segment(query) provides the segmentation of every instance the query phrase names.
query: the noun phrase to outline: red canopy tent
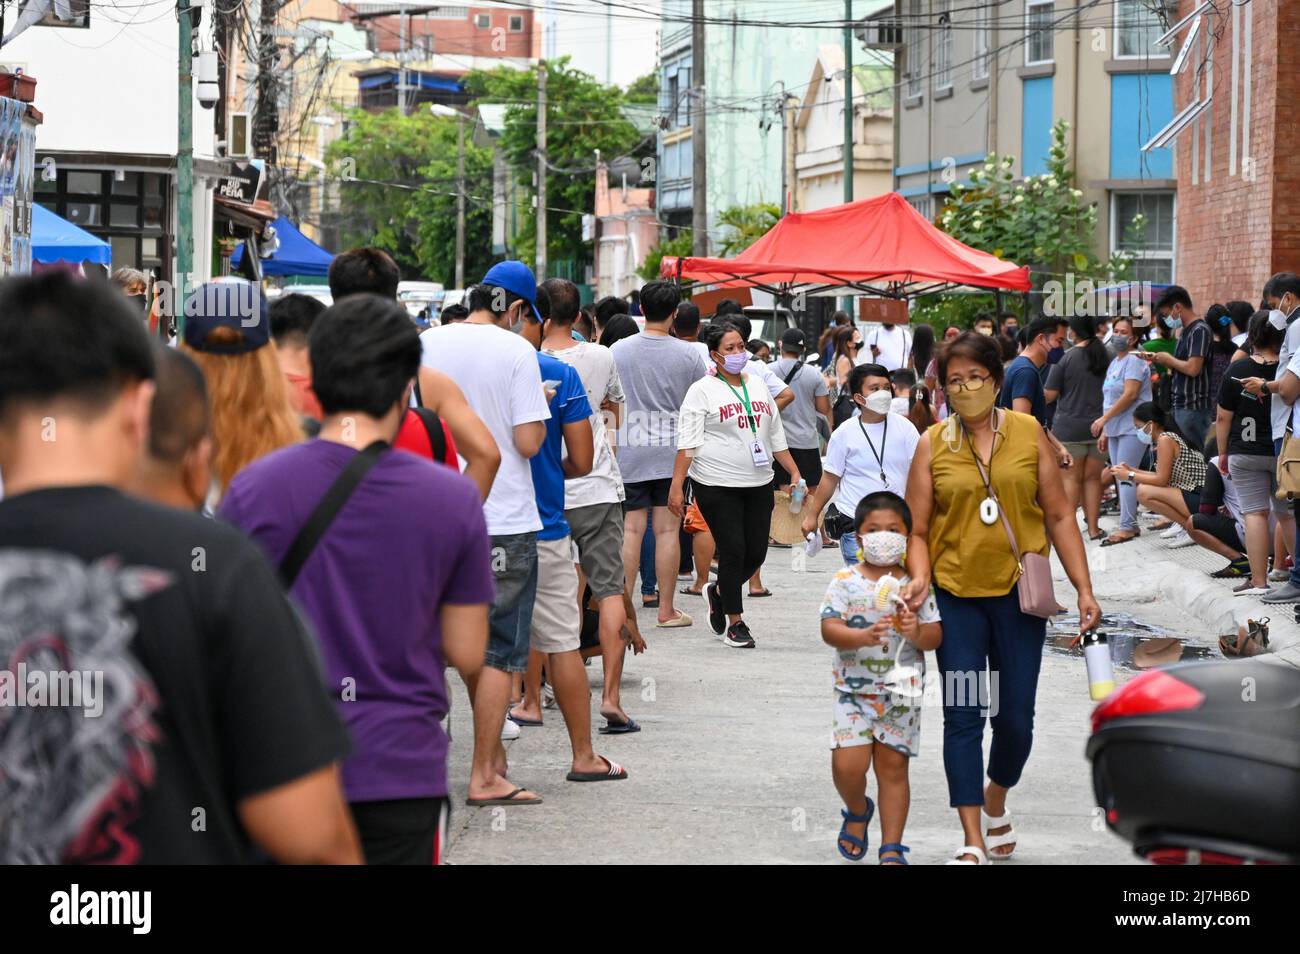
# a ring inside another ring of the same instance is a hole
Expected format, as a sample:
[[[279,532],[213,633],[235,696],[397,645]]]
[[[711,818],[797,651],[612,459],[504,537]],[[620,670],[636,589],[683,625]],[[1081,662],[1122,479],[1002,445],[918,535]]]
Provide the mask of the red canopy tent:
[[[783,295],[797,285],[808,295],[849,287],[872,297],[907,298],[963,286],[1024,291],[1031,289],[1029,270],[963,244],[932,225],[896,192],[812,212],[787,214],[768,233],[735,258],[665,257],[661,265],[661,276],[727,285],[749,285]]]

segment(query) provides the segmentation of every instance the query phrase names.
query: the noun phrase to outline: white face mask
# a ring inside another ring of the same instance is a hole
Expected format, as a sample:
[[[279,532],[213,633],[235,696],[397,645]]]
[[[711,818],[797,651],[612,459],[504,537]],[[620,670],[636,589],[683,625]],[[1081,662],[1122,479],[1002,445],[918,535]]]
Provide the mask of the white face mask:
[[[1270,326],[1277,330],[1285,330],[1287,327],[1287,314],[1280,310],[1275,309],[1270,311],[1269,316],[1269,322]]]
[[[868,410],[877,414],[886,414],[890,409],[893,398],[891,392],[887,390],[876,390],[867,395],[863,406]]]
[[[905,535],[890,531],[878,531],[859,536],[860,548],[865,562],[875,566],[894,566],[902,563],[906,551],[907,539]]]

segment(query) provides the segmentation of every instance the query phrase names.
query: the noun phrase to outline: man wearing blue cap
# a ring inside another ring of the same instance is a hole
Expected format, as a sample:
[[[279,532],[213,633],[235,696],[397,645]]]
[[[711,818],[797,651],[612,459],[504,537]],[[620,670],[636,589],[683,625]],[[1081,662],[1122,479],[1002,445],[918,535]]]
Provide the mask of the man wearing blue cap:
[[[535,794],[519,789],[506,779],[506,755],[500,740],[511,693],[511,675],[527,670],[533,607],[537,586],[538,532],[542,530],[529,461],[542,447],[550,414],[534,346],[511,330],[540,321],[534,272],[521,262],[509,261],[492,266],[482,283],[470,289],[466,300],[470,315],[463,321],[430,329],[422,335],[423,363],[450,376],[461,389],[470,405],[492,433],[502,460],[483,509],[491,542],[496,598],[491,608],[489,642],[483,671],[469,686],[475,709],[475,743],[468,794],[471,805],[539,803]]]

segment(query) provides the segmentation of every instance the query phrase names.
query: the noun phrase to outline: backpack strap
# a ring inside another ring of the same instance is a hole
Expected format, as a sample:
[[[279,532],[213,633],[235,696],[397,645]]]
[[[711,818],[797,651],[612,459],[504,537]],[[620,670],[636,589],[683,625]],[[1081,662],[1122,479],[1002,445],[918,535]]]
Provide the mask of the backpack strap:
[[[440,416],[433,410],[422,406],[418,406],[412,409],[423,425],[430,443],[433,459],[438,463],[446,464],[447,460],[447,444],[442,422]]]
[[[786,385],[789,386],[791,381],[801,368],[804,362],[796,359],[793,367],[783,380]]]
[[[279,566],[279,574],[286,591],[291,588],[305,563],[339,512],[370,470],[390,445],[383,441],[375,441],[354,456],[335,480],[293,540]]]

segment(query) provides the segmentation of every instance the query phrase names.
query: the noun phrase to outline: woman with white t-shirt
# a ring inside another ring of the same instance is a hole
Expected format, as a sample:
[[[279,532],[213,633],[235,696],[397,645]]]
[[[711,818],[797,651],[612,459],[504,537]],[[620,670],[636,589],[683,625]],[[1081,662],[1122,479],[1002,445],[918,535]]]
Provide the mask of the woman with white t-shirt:
[[[901,496],[906,493],[908,475],[920,435],[910,419],[890,410],[893,392],[890,373],[880,364],[862,364],[853,369],[845,386],[859,413],[836,427],[828,444],[822,478],[801,526],[805,536],[815,531],[820,516],[828,501],[834,500],[834,509],[827,512],[825,523],[828,535],[839,539],[843,558],[848,567],[859,563],[853,516],[861,499],[871,493],[888,490]]]
[[[742,586],[765,561],[773,506],[773,458],[785,468],[794,484],[802,479],[786,444],[781,418],[764,382],[756,375],[743,371],[749,356],[742,333],[729,323],[711,326],[704,339],[715,366],[714,372],[696,381],[687,392],[681,406],[678,425],[678,450],[668,500],[669,509],[680,517],[684,514],[683,487],[686,476],[691,477],[695,500],[715,540],[719,566],[717,582],[705,587],[710,626],[728,647],[753,649],[755,642],[743,619]]]

